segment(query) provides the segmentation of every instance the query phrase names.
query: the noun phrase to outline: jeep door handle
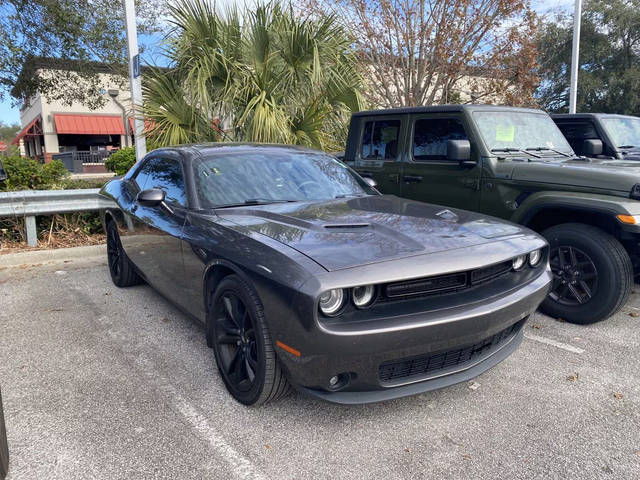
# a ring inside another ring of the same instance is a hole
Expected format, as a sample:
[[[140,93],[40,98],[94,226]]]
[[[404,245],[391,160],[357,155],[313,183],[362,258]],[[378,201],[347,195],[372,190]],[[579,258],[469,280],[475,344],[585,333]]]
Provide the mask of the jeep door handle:
[[[420,183],[423,179],[423,177],[421,176],[408,175],[404,175],[403,178],[404,183],[408,184],[415,183]]]
[[[392,183],[399,183],[400,181],[400,174],[396,173],[392,174],[389,174],[388,177]]]

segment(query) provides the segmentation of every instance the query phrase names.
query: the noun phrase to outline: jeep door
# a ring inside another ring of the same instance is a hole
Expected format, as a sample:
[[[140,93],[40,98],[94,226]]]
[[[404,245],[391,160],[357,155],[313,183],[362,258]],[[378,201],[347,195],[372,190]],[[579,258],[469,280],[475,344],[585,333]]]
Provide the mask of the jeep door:
[[[404,197],[421,201],[471,210],[477,210],[479,203],[479,189],[481,170],[480,164],[466,165],[447,159],[447,140],[469,140],[463,117],[455,114],[411,114],[408,132],[408,150],[407,161],[403,165],[401,190]],[[472,159],[474,154],[474,149],[472,145]]]
[[[358,127],[360,131],[358,136],[359,142],[354,164],[352,166],[361,176],[373,178],[377,183],[378,190],[384,194],[390,194],[401,195],[401,189],[400,180],[402,172],[402,160],[405,155],[405,144],[407,120],[407,116],[371,116],[360,121]]]

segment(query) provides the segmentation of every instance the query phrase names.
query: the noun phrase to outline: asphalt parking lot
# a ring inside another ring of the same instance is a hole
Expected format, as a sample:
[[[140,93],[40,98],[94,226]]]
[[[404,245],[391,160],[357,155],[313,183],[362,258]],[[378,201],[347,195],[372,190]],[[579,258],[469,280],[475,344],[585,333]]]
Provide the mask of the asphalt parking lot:
[[[524,344],[511,357],[476,380],[434,392],[379,404],[356,406],[331,405],[296,393],[268,406],[250,410],[229,397],[214,366],[213,352],[206,347],[203,329],[146,286],[122,290],[112,286],[103,256],[89,256],[78,260],[0,268],[0,381],[6,417],[11,460],[8,480],[39,479],[144,479],[148,478],[213,479],[379,479],[491,478],[640,479],[640,285],[627,306],[612,319],[587,327],[565,324],[537,314],[526,327]]]

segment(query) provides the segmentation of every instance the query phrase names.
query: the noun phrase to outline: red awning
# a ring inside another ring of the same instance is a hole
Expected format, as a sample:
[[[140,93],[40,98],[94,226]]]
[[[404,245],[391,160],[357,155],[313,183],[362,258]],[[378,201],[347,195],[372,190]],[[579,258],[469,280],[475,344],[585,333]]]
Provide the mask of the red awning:
[[[54,121],[57,134],[74,134],[97,135],[124,135],[125,131],[123,122],[121,116],[67,114],[54,114]]]
[[[31,132],[30,131],[41,117],[38,116],[32,120],[25,128],[23,128],[13,140],[10,144],[15,144],[19,143],[22,138],[27,135],[29,135],[40,134],[34,130],[35,131]]]
[[[145,119],[144,122],[144,131],[146,132],[150,132],[155,126],[155,121],[147,119]],[[131,136],[135,134],[135,132],[134,119],[130,117],[128,118]]]

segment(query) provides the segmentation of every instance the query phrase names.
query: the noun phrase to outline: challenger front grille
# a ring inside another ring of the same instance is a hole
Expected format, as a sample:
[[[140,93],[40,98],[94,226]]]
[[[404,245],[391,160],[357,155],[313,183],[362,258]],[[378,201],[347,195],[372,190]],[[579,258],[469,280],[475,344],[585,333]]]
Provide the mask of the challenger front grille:
[[[460,369],[468,365],[470,366],[483,357],[497,350],[509,340],[523,326],[523,320],[479,342],[465,347],[437,353],[433,353],[384,362],[379,367],[379,379],[384,383],[391,383],[435,375],[451,369]]]
[[[395,299],[400,297],[422,295],[428,295],[462,290],[488,282],[511,271],[513,263],[509,260],[501,263],[482,268],[464,272],[428,277],[407,281],[392,283],[385,286],[384,292],[387,299]]]

